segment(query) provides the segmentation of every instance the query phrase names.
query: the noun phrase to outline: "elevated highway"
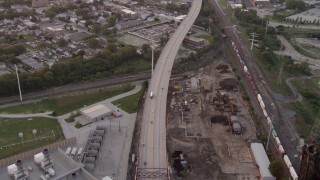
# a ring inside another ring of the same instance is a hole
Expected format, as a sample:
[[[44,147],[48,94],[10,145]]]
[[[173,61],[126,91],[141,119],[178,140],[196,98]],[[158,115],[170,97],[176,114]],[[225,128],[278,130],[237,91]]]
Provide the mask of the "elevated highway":
[[[154,73],[149,84],[148,96],[146,98],[143,115],[139,146],[139,155],[138,166],[135,178],[138,179],[169,179],[168,168],[168,160],[166,144],[166,109],[168,88],[170,76],[174,61],[180,46],[184,38],[190,29],[197,17],[201,9],[202,0],[194,0],[187,16],[181,23],[176,31],[171,37],[162,51],[155,68]],[[153,95],[150,97],[151,91]]]

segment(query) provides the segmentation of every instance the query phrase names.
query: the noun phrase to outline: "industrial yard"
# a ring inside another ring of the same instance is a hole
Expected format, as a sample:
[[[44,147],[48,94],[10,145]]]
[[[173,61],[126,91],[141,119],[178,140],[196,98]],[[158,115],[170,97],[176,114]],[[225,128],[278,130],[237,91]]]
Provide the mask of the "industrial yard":
[[[168,96],[168,118],[167,127],[169,162],[172,168],[174,177],[179,179],[257,179],[259,172],[255,164],[249,149],[250,143],[257,141],[255,126],[247,109],[247,105],[239,91],[238,83],[230,65],[218,61],[205,68],[201,69],[190,78],[179,81],[171,81]]]

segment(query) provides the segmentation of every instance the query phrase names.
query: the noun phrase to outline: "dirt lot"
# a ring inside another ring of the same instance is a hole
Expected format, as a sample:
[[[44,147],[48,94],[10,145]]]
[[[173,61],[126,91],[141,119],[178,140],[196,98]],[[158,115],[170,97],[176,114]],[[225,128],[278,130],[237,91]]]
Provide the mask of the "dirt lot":
[[[249,151],[249,141],[256,141],[256,130],[252,120],[240,93],[238,90],[238,83],[229,65],[219,62],[215,62],[210,66],[197,72],[193,78],[170,82],[168,98],[167,142],[169,157],[169,161],[172,169],[173,175],[172,179],[194,179],[231,180],[235,179],[248,180],[255,180],[259,175],[258,169],[254,164]],[[237,115],[241,129],[241,133],[236,135],[230,120],[231,115]],[[222,101],[217,101],[217,89],[227,103],[221,104]]]

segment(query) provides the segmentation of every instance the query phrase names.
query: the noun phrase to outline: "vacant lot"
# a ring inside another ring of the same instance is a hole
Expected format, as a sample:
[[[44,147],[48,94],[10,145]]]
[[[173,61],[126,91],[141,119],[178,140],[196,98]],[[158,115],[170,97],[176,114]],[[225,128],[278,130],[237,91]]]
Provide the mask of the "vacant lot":
[[[49,111],[54,111],[57,115],[61,115],[78,109],[84,106],[92,104],[114,96],[127,92],[133,89],[133,86],[126,85],[122,87],[109,89],[110,88],[102,89],[104,88],[89,91],[75,92],[63,95],[55,96],[49,98],[40,102],[25,104],[17,106],[0,109],[0,113],[8,113],[12,114],[17,113],[39,113]]]
[[[64,138],[59,124],[56,119],[42,118],[16,119],[10,119],[0,118],[0,159],[19,153],[49,144],[59,140],[63,140]],[[18,134],[21,132],[23,133],[23,138],[20,138]],[[34,135],[32,132],[34,129],[38,132]]]

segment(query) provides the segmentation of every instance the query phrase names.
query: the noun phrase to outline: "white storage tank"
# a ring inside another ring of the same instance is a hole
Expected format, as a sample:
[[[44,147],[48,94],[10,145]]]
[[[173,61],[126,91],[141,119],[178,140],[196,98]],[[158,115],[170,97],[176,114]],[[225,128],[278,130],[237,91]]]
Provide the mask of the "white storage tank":
[[[7,166],[7,170],[9,175],[10,176],[14,175],[17,171],[17,167],[16,164],[12,164],[12,165]]]
[[[34,161],[37,165],[41,163],[45,158],[43,152],[41,152],[35,155],[34,156]]]

